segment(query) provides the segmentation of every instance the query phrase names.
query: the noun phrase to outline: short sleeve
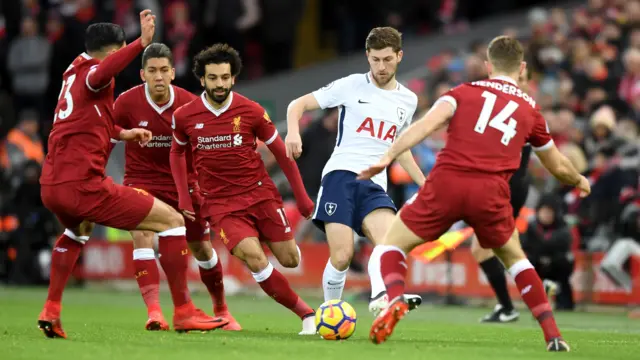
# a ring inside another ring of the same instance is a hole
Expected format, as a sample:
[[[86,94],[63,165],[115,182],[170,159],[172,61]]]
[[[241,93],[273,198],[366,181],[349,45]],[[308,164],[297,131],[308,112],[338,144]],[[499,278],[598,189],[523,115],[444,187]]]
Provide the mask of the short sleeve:
[[[528,141],[531,145],[534,151],[543,151],[547,150],[553,146],[554,142],[549,131],[549,129],[545,119],[539,111],[535,111],[534,118],[535,116],[533,127],[528,139]]]
[[[174,112],[172,116],[172,122],[173,136],[176,143],[182,146],[186,145],[188,142],[188,137],[184,130],[184,121],[182,121],[178,113]],[[178,119],[175,118],[178,117]]]
[[[259,140],[265,143],[265,145],[270,145],[277,138],[278,134],[277,129],[271,120],[267,112],[260,106],[259,109],[256,118],[255,116],[254,128],[256,136]]]
[[[442,102],[448,103],[453,107],[452,116],[457,109],[458,103],[460,98],[461,98],[460,94],[463,90],[463,85],[461,85],[451,89],[441,96],[435,101],[433,107]]]
[[[322,109],[333,108],[344,104],[345,100],[350,96],[353,80],[352,76],[344,77],[334,81],[323,87],[313,92],[312,93],[319,105]]]

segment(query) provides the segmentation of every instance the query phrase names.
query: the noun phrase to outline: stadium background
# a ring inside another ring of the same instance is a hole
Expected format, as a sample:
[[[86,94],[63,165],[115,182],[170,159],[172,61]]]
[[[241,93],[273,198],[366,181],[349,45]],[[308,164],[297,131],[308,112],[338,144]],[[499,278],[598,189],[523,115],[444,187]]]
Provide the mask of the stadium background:
[[[640,305],[639,264],[637,258],[621,262],[621,271],[631,275],[631,284],[617,284],[598,269],[604,255],[618,239],[638,240],[640,223],[638,215],[638,137],[640,121],[640,2],[633,0],[590,0],[550,6],[543,1],[414,0],[410,1],[258,0],[218,0],[124,0],[19,0],[1,2],[0,17],[0,280],[15,285],[46,284],[46,258],[60,227],[40,202],[37,180],[63,69],[83,50],[82,31],[92,21],[110,21],[122,24],[130,40],[138,37],[137,10],[150,7],[159,17],[156,40],[165,42],[173,48],[178,76],[176,84],[198,92],[198,84],[190,72],[190,57],[204,46],[223,40],[240,49],[246,67],[234,89],[262,103],[285,136],[285,111],[290,100],[347,74],[368,71],[362,48],[367,33],[373,26],[392,25],[404,32],[405,56],[399,70],[399,79],[419,96],[419,108],[424,111],[443,92],[461,82],[484,77],[483,51],[489,38],[501,34],[515,35],[526,44],[529,67],[533,70],[533,89],[557,144],[579,170],[594,180],[593,195],[586,201],[578,201],[571,190],[562,187],[541,169],[534,156],[530,165],[533,185],[527,204],[531,210],[542,204],[553,207],[559,220],[542,227],[533,211],[523,214],[524,233],[533,228],[543,228],[542,237],[526,237],[527,252],[543,263],[556,261],[550,253],[573,264],[571,283],[576,303]],[[465,245],[427,265],[415,259],[411,264],[409,286],[415,290],[454,303],[457,297],[490,297],[491,293]],[[111,229],[97,228],[75,273],[81,286],[85,280],[128,279],[133,275],[128,234]],[[319,186],[321,170],[335,142],[337,113],[330,111],[305,115],[303,140],[306,151],[298,162],[308,191],[313,199]],[[283,270],[296,288],[318,288],[328,253],[323,237],[301,219],[290,203],[290,219],[297,224],[297,238],[305,255],[300,268]],[[241,290],[254,285],[250,274],[223,249],[218,247],[231,288]],[[349,280],[349,290],[368,288],[362,267],[371,251],[365,240],[361,242]],[[440,133],[413,150],[426,174],[445,138]],[[392,196],[399,206],[416,190],[396,166],[390,171]],[[262,157],[286,199],[291,199],[288,187],[271,154],[261,146]],[[118,76],[116,94],[139,83],[139,60]],[[121,181],[124,162],[121,146],[117,148],[109,163],[108,174]],[[545,240],[567,227],[573,234],[557,244]],[[199,279],[194,265],[192,279]]]

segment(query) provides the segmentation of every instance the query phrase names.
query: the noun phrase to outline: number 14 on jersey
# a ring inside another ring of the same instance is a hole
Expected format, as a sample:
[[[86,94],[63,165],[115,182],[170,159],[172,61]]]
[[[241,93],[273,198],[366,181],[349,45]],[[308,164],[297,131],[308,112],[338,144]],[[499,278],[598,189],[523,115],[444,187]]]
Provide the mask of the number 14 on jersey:
[[[517,121],[511,117],[519,106],[516,102],[511,101],[497,114],[492,118],[490,118],[496,103],[497,95],[494,94],[488,91],[484,91],[481,96],[485,98],[483,107],[474,129],[478,133],[482,134],[485,132],[487,125],[503,133],[501,140],[502,145],[507,146],[511,140],[517,133],[516,129]]]

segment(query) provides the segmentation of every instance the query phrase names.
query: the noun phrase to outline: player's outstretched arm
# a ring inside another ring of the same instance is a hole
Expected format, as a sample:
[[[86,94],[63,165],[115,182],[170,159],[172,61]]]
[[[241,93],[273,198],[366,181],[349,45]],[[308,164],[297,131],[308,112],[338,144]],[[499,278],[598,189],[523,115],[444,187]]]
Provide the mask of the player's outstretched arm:
[[[564,184],[576,187],[581,191],[581,196],[584,197],[588,196],[591,190],[589,181],[577,171],[569,159],[560,152],[554,144],[543,150],[534,150],[544,167],[555,177]]]
[[[310,218],[314,209],[314,203],[309,197],[305,189],[299,170],[295,161],[290,159],[287,155],[285,144],[281,138],[281,137],[276,134],[272,142],[267,145],[270,150],[273,154],[284,173],[292,188],[296,201],[298,209],[305,218]]]
[[[91,71],[87,77],[87,85],[94,91],[100,90],[110,83],[112,78],[125,69],[127,65],[133,61],[143,49],[151,43],[155,29],[155,16],[151,14],[151,10],[145,10],[140,13],[142,32],[141,37],[136,40],[125,47],[113,53],[105,58],[95,69]]]
[[[411,178],[417,185],[422,186],[426,180],[425,176],[419,166],[416,162],[414,157],[410,150],[407,150],[399,155],[397,159],[402,168],[408,173]]]
[[[287,108],[287,133],[285,141],[286,153],[287,158],[292,159],[298,158],[302,152],[302,143],[299,126],[299,122],[304,112],[318,109],[321,107],[313,94],[309,93],[292,101]]]

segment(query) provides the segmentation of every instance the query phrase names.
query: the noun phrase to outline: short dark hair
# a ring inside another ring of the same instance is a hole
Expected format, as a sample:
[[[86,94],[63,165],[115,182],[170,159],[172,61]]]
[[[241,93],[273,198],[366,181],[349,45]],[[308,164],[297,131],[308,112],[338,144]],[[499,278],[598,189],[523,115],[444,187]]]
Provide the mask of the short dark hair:
[[[390,27],[377,27],[372,29],[366,38],[365,47],[367,51],[372,49],[377,50],[381,50],[386,48],[391,47],[396,53],[402,50],[402,35],[399,31],[394,28]]]
[[[230,66],[232,76],[238,76],[242,67],[242,61],[238,52],[232,47],[227,44],[217,43],[201,51],[195,56],[193,70],[194,75],[199,79],[205,76],[205,71],[206,65],[213,64],[219,64],[228,63]]]
[[[85,36],[85,47],[87,52],[94,52],[101,51],[110,46],[121,46],[125,41],[125,34],[123,29],[119,25],[111,23],[96,23],[91,25],[86,29]]]
[[[497,71],[510,73],[518,70],[524,58],[524,50],[522,44],[517,39],[506,36],[498,36],[491,41],[487,50],[487,57],[490,63],[495,67]]]
[[[166,45],[162,43],[151,43],[144,51],[142,57],[142,69],[146,66],[147,61],[152,58],[167,58],[172,67],[173,65],[173,58],[171,49]]]

